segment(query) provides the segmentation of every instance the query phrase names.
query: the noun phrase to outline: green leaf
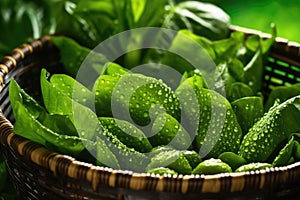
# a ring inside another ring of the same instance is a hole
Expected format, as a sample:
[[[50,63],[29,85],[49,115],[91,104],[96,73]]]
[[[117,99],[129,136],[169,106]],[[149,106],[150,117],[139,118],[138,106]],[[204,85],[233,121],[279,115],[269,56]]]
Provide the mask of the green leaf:
[[[59,33],[72,38],[90,48],[94,48],[97,44],[116,32],[113,31],[119,26],[115,26],[114,19],[110,17],[113,15],[113,11],[110,11],[106,3],[111,4],[111,2],[103,0],[100,2],[96,2],[93,0],[59,0],[61,1],[53,0],[48,1],[44,1],[45,12],[45,16],[42,21],[50,21],[50,26],[49,28],[52,33]],[[94,8],[90,5],[96,4]],[[95,12],[96,9],[99,12]],[[101,23],[97,22],[101,21]]]
[[[240,156],[232,152],[225,152],[221,154],[218,156],[218,160],[219,159],[226,163],[230,166],[233,171],[234,171],[239,167],[242,165],[246,164],[246,160]]]
[[[73,77],[76,77],[77,73],[81,66],[85,67],[86,66],[92,66],[95,71],[96,74],[100,74],[102,71],[104,67],[103,67],[106,62],[108,62],[104,55],[97,53],[86,47],[80,45],[74,40],[68,37],[62,36],[56,36],[51,38],[51,40],[59,50],[60,52],[60,61],[63,63],[65,71]],[[84,64],[83,66],[83,63],[87,57],[89,57],[88,58]]]
[[[183,153],[183,154],[188,161],[190,165],[192,168],[193,169],[202,161],[199,155],[196,151],[190,150],[185,150],[181,152]]]
[[[193,122],[187,125],[191,127],[197,127],[196,130],[185,127],[191,135],[195,134],[194,144],[194,148],[196,151],[200,151],[200,157],[216,157],[223,152],[230,151],[237,152],[242,134],[242,132],[235,115],[230,104],[225,97],[214,91],[203,88],[195,88],[187,87],[187,84],[182,83],[177,89],[176,92],[177,97],[181,100],[182,108],[187,122]]]
[[[266,39],[261,39],[262,53],[263,51],[264,58],[266,58],[268,54],[270,49],[274,43],[277,36],[277,32],[275,24],[272,23],[271,26],[271,37]]]
[[[74,125],[71,121],[69,117],[70,116],[54,114],[49,114],[45,112],[42,112],[38,118],[39,121],[46,127],[51,127],[51,130],[61,135],[78,136],[77,131]]]
[[[117,64],[112,62],[108,63],[106,63],[104,67],[105,69],[104,73],[102,74],[115,76],[122,75],[128,73],[128,70],[125,68],[124,68]]]
[[[113,168],[114,169],[120,169],[120,166],[117,158],[115,155],[103,140],[98,137],[96,137],[96,145],[97,151],[96,155],[97,163],[98,165],[102,165]]]
[[[216,68],[215,79],[216,80],[214,84],[215,85],[215,89],[214,90],[222,92],[224,89],[225,86],[226,95],[229,96],[231,91],[232,85],[238,81],[244,81],[244,71],[242,63],[238,60],[236,59],[232,59],[222,63],[218,64]]]
[[[211,43],[208,39],[194,34],[187,30],[180,30],[176,36],[173,40],[169,49],[162,58],[161,63],[168,66],[172,67],[182,74],[186,71],[191,71],[199,67],[204,70],[210,70],[212,69],[207,69],[204,63],[210,63],[212,58],[213,61],[216,56],[213,48]],[[196,66],[192,66],[191,60]]]
[[[221,173],[232,172],[232,170],[230,166],[224,162],[219,159],[216,159],[212,158],[207,160],[206,160],[200,163],[192,172],[192,174],[216,174]]]
[[[154,121],[151,130],[151,137],[148,138],[152,145],[155,146],[167,145],[171,146],[176,149],[185,149],[189,148],[192,142],[189,134],[181,125],[177,120],[170,115],[169,115],[165,113],[158,115]]]
[[[224,39],[216,41],[213,42],[212,45],[216,55],[216,59],[217,64],[221,62],[225,62],[233,58],[235,58],[244,41],[244,34],[243,32],[235,31],[231,33],[229,38]]]
[[[171,169],[164,167],[160,167],[152,169],[151,169],[146,172],[152,174],[167,175],[175,175],[179,174],[175,171]]]
[[[280,144],[288,139],[292,133],[299,132],[300,126],[298,120],[300,116],[300,96],[296,96],[278,105],[278,101],[270,110],[258,121],[254,125],[244,137],[241,144],[239,151],[239,155],[240,155],[249,162],[264,162],[274,159],[273,155],[279,147]]]
[[[215,40],[226,38],[229,34],[230,17],[221,9],[213,4],[194,1],[186,1],[177,4],[169,9],[169,13],[166,17],[164,24],[167,28],[178,30],[183,29],[188,29],[192,32],[198,35],[204,36],[210,39]]]
[[[178,120],[180,119],[180,105],[178,100],[171,88],[166,85],[161,81],[157,80],[157,79],[140,74],[133,74],[129,73],[122,76],[117,84],[114,88],[111,96],[111,100],[112,110],[114,117],[128,121],[139,126],[145,126],[149,125],[149,129],[151,124],[158,114],[165,112],[173,117]],[[146,135],[150,132],[145,132]]]
[[[185,157],[182,152],[175,150],[172,150],[168,151],[162,151],[152,157],[150,162],[147,167],[147,171],[160,167],[166,167],[175,171],[180,174],[190,174],[192,170],[191,166],[190,166],[188,161]]]
[[[44,68],[41,73],[41,77],[40,79],[41,83],[41,87],[44,104],[47,110],[51,114],[56,114],[69,116],[70,119],[76,128],[78,133],[80,137],[88,139],[92,139],[95,135],[95,131],[99,129],[101,130],[97,117],[92,110],[74,100],[76,96],[74,98],[70,98],[67,93],[66,93],[58,87],[57,87],[51,82],[48,79],[50,75]],[[87,121],[90,123],[82,123],[82,121]]]
[[[95,82],[93,87],[93,91],[95,95],[95,107],[97,115],[103,117],[112,117],[111,104],[112,100],[111,98],[114,91],[115,87],[119,80],[121,76],[117,75],[116,76],[110,75],[102,75],[98,77],[98,78]]]
[[[265,110],[267,110],[273,105],[277,98],[278,100],[279,98],[280,102],[283,102],[295,96],[300,95],[300,83],[299,83],[288,86],[280,86],[274,87],[268,97],[267,101],[265,105]]]
[[[110,132],[115,135],[118,139],[128,147],[133,148],[137,151],[142,152],[149,152],[152,148],[152,147],[144,133],[130,123],[126,121],[121,120],[107,117],[100,117],[99,119],[101,124]]]
[[[273,167],[272,166],[271,164],[267,163],[261,163],[257,162],[255,163],[251,163],[240,166],[239,168],[234,171],[237,172],[243,172],[250,171],[263,170],[269,168]]]
[[[50,113],[55,114],[61,113],[69,116],[76,128],[79,136],[82,138],[90,140],[95,141],[97,136],[98,137],[103,140],[117,158],[122,169],[134,170],[140,172],[145,170],[145,167],[149,161],[146,156],[138,152],[133,149],[129,148],[125,145],[117,138],[110,132],[103,127],[97,117],[95,113],[89,108],[79,103],[72,99],[66,94],[65,94],[57,87],[46,78],[50,75],[43,68],[41,75],[41,84],[43,97],[45,106]],[[84,145],[89,151],[94,152],[95,150],[95,146],[88,144]]]
[[[293,154],[292,154],[295,159],[295,161],[299,161],[300,159],[300,146],[299,141],[294,141],[294,143]]]
[[[272,165],[275,167],[287,165],[292,155],[294,144],[294,137],[291,137],[291,138],[285,146],[281,149],[276,157],[273,162]]]
[[[114,13],[117,18],[121,31],[128,30],[135,28],[144,27],[160,27],[162,23],[164,18],[164,14],[166,13],[165,6],[167,6],[169,2],[168,0],[155,0],[151,1],[143,0],[113,0]],[[153,15],[153,10],[155,10],[155,15]]]
[[[62,135],[55,132],[50,127],[46,127],[41,120],[46,118],[50,118],[51,116],[44,117],[48,113],[33,99],[20,88],[13,79],[10,84],[10,97],[13,110],[16,121],[14,125],[14,130],[17,134],[22,136],[30,140],[49,147],[53,148],[58,151],[64,153],[71,155],[75,155],[82,151],[84,148],[82,141],[83,140],[76,136],[69,136],[68,134]],[[56,120],[52,120],[53,124]],[[58,124],[52,126],[56,127]]]
[[[24,1],[16,1],[14,0],[9,2],[5,1],[0,1],[0,26],[2,30],[0,33],[1,42],[0,40],[0,54],[7,54],[13,49],[25,42],[41,37],[42,33],[42,9],[38,6],[32,2]]]
[[[253,96],[255,97],[244,97],[237,100],[231,103],[233,109],[237,117],[238,122],[240,125],[244,134],[246,134],[251,127],[263,116],[264,112],[263,105],[263,101],[262,97],[257,97]]]
[[[235,82],[233,83],[232,83],[227,93],[227,99],[231,102],[233,102],[241,98],[246,97],[254,96],[254,93],[251,88],[247,85],[241,82]]]
[[[260,49],[256,51],[256,52],[250,61],[245,67],[244,69],[245,71],[245,76],[244,74],[245,79],[244,83],[245,83],[252,89],[254,93],[256,93],[261,90],[263,79],[263,63],[262,52]]]

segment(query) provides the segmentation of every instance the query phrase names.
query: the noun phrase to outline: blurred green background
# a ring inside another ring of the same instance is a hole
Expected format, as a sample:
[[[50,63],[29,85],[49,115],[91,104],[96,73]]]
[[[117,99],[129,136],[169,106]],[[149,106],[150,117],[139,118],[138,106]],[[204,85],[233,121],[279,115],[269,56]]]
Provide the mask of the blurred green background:
[[[288,39],[292,41],[300,42],[300,0],[207,0],[205,1],[214,3],[219,6],[230,15],[232,24],[241,26],[249,28],[257,29],[264,32],[270,32],[270,25],[273,21],[277,28],[277,33],[279,37],[283,37]]]

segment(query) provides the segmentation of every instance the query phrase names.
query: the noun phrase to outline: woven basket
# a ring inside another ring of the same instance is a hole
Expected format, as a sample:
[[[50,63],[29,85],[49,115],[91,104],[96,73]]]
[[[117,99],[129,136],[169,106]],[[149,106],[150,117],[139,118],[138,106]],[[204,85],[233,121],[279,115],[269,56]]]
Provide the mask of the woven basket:
[[[1,106],[0,115],[0,139],[1,145],[11,178],[21,197],[28,199],[135,199],[215,199],[220,198],[224,199],[241,198],[293,198],[299,195],[300,183],[300,162],[287,166],[257,171],[237,173],[225,173],[213,175],[198,175],[156,176],[144,173],[136,173],[129,171],[119,171],[108,168],[99,167],[79,161],[69,156],[58,154],[14,134],[13,127],[14,118],[8,96],[8,90],[9,80],[13,77],[19,82],[22,88],[38,91],[39,81],[39,72],[41,67],[49,66],[49,72],[57,72],[60,68],[56,62],[59,58],[58,50],[49,42],[50,36],[46,36],[42,38],[22,45],[3,58],[0,64],[0,102]],[[300,82],[300,48],[299,44],[288,42],[287,40],[278,38],[271,51],[265,70],[263,91],[268,93],[273,86],[290,84]],[[250,30],[237,28],[249,34],[259,34],[265,37],[270,37]]]

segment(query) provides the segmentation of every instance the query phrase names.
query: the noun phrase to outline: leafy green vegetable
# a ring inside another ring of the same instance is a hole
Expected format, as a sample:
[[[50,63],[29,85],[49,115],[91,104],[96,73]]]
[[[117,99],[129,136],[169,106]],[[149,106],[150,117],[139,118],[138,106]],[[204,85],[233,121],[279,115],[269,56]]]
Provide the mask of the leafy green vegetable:
[[[239,155],[240,155],[249,162],[265,162],[271,159],[273,152],[277,149],[278,145],[288,139],[292,133],[296,132],[300,130],[300,126],[297,119],[299,119],[300,115],[300,96],[296,96],[286,101],[281,104],[275,103],[275,105],[257,122],[254,125],[245,136],[242,141],[239,151]]]
[[[147,167],[147,171],[152,170],[159,167],[166,167],[175,171],[181,174],[190,174],[192,171],[192,169],[188,161],[184,155],[181,151],[173,150],[170,150],[166,151],[162,151],[152,157],[150,162]]]
[[[287,144],[282,148],[274,160],[272,164],[274,166],[282,166],[287,165],[292,155],[292,153],[294,145],[294,137],[291,137],[291,138]]]
[[[166,174],[176,175],[179,174],[175,171],[171,169],[163,167],[159,167],[157,168],[151,169],[147,171],[148,173],[153,174],[165,175]]]
[[[111,97],[111,105],[113,105],[112,109],[114,117],[129,121],[133,120],[132,121],[140,126],[145,126],[150,124],[151,120],[155,119],[158,114],[165,112],[173,117],[178,120],[180,119],[180,106],[178,98],[175,95],[171,88],[164,84],[163,82],[151,77],[146,76],[141,74],[133,74],[129,73],[122,76],[119,81],[115,87]]]
[[[277,99],[278,99],[282,102],[283,102],[295,96],[300,95],[300,83],[299,83],[288,86],[278,86],[272,89],[271,93],[269,95],[266,103],[265,104],[265,109],[266,111],[273,105],[276,100]]]
[[[244,97],[248,97],[253,96],[255,95],[251,88],[247,85],[241,82],[233,82],[228,90],[227,94],[227,98],[230,102],[234,102],[234,101]]]
[[[51,76],[50,82],[63,93],[67,95],[70,98],[72,98],[77,102],[81,104],[86,106],[90,106],[92,102],[93,95],[92,91],[91,91],[83,85],[77,81],[76,81],[71,77],[67,75],[63,74],[53,74],[55,75]]]
[[[153,125],[151,129],[151,137],[149,137],[149,140],[153,146],[169,145],[175,148],[176,149],[187,149],[191,145],[192,141],[191,141],[189,133],[184,129],[176,119],[169,115],[165,113],[164,113],[157,116],[153,123]]]
[[[16,121],[14,125],[14,131],[20,135],[26,138],[51,148],[55,148],[58,152],[66,153],[72,155],[76,155],[84,149],[84,146],[81,139],[76,136],[71,136],[75,133],[67,134],[61,134],[57,133],[50,129],[52,127],[46,127],[43,123],[43,119],[48,117],[51,118],[56,118],[56,116],[49,116],[44,109],[38,103],[22,90],[13,79],[10,84],[10,94],[11,104],[14,110],[15,114]],[[63,122],[55,119],[47,119],[52,121],[52,123],[61,123]],[[55,128],[59,125],[54,125]],[[63,116],[59,117],[63,119]]]
[[[101,75],[95,82],[93,89],[95,96],[95,104],[96,112],[98,116],[102,116],[111,117],[112,115],[111,104],[112,100],[111,99],[113,91],[120,78],[119,74],[115,76],[111,75]]]
[[[79,69],[83,64],[83,63],[87,56],[89,56],[89,59],[84,63],[84,67],[85,66],[91,65],[95,70],[96,74],[98,73],[98,74],[102,72],[103,67],[106,62],[108,62],[107,58],[103,55],[95,52],[90,49],[87,48],[78,44],[77,42],[70,38],[62,36],[56,36],[51,38],[51,41],[55,44],[53,45],[57,46],[60,52],[60,61],[64,64],[64,68],[68,74],[69,74],[75,78],[77,74]]]
[[[243,165],[236,169],[235,172],[244,172],[248,171],[263,170],[267,168],[271,168],[272,166],[271,164],[267,163],[261,163],[257,162],[259,163],[251,163]]]
[[[298,161],[300,160],[300,145],[298,141],[295,141],[294,143],[293,156],[297,162]]]
[[[116,76],[125,74],[129,72],[126,68],[124,68],[119,65],[118,64],[109,62],[110,63],[106,63],[104,67],[105,69],[104,73],[102,74]]]
[[[263,116],[264,112],[263,105],[263,101],[262,97],[258,97],[254,96],[255,97],[244,97],[237,100],[231,103],[233,109],[237,117],[238,122],[241,127],[243,134],[246,134],[251,127]]]
[[[133,148],[137,151],[142,152],[149,152],[152,148],[152,147],[144,133],[140,130],[131,124],[129,122],[117,119],[105,117],[100,117],[99,119],[104,128],[105,128],[110,132],[114,134],[120,141],[128,147]]]
[[[179,3],[167,0],[84,0],[16,1],[0,1],[0,26],[6,28],[12,22],[16,22],[17,26],[16,30],[22,29],[22,36],[18,32],[14,38],[6,31],[0,33],[0,37],[15,39],[0,42],[0,55],[17,46],[17,42],[22,42],[39,36],[46,33],[57,33],[65,36],[53,36],[51,41],[59,49],[63,66],[66,74],[55,74],[51,76],[46,70],[42,70],[40,79],[43,101],[39,104],[19,87],[15,81],[11,81],[9,91],[12,107],[16,121],[14,128],[16,133],[51,149],[81,158],[93,154],[96,158],[88,158],[91,162],[116,169],[159,174],[206,174],[263,169],[267,167],[287,165],[300,159],[299,134],[300,126],[297,121],[300,117],[300,100],[298,83],[292,86],[274,88],[267,101],[265,107],[268,112],[263,115],[263,99],[267,96],[262,96],[263,68],[268,52],[276,37],[276,31],[273,26],[271,38],[263,39],[257,35],[247,35],[242,32],[229,30],[230,23],[228,15],[218,8],[209,4],[190,1]],[[140,49],[150,34],[128,34],[126,38],[120,39],[100,53],[90,50],[103,41],[117,33],[140,27],[166,27],[178,30],[177,34],[155,35],[155,42],[169,50]],[[167,65],[178,71],[183,77],[180,82],[173,77],[163,81],[148,75],[138,74],[128,70],[142,64],[148,64],[153,71],[161,70],[167,72],[162,66]],[[127,53],[111,63],[104,55],[106,51],[113,54],[120,49],[129,50],[138,49]],[[93,68],[93,73],[84,74],[90,80],[75,80],[78,71],[83,69],[82,65]],[[272,106],[276,99],[280,99],[283,103]],[[2,172],[3,165],[0,160],[0,184]]]
[[[244,41],[244,33],[239,31],[235,31],[231,33],[229,38],[224,39],[212,42],[212,45],[216,55],[216,59],[217,63],[218,64],[222,62],[230,61],[231,58],[235,58],[239,51],[239,49],[243,47],[242,45]]]
[[[192,174],[215,174],[228,172],[232,172],[232,170],[229,165],[219,159],[210,158],[210,159],[204,161],[199,164],[192,172]]]
[[[183,154],[188,161],[189,163],[193,170],[201,161],[202,161],[199,155],[196,151],[190,150],[185,150],[184,149]]]
[[[12,1],[0,1],[0,25],[2,30],[0,33],[0,55],[1,59],[5,54],[7,54],[14,48],[34,38],[39,38],[42,34],[42,14],[39,6],[29,1],[10,0]]]
[[[201,156],[216,157],[223,152],[230,151],[237,152],[242,134],[241,129],[238,123],[235,115],[233,111],[229,102],[223,96],[218,93],[214,91],[203,88],[192,88],[188,87],[183,83],[177,88],[176,93],[179,99],[183,99],[187,106],[185,108],[183,105],[183,110],[188,117],[188,121],[194,122],[199,120],[199,125],[195,136],[194,145],[195,150],[198,151],[202,148],[202,152],[199,154],[205,154]],[[194,110],[195,108],[194,103],[198,103],[199,113]],[[194,95],[196,95],[197,100],[196,102],[192,99],[189,98]]]
[[[242,165],[246,164],[246,160],[240,156],[232,152],[225,152],[221,154],[217,157],[221,160],[230,166],[233,171],[237,170],[236,169]]]
[[[118,159],[120,167],[123,169],[138,171],[144,171],[147,164],[149,162],[146,156],[125,145],[114,135],[102,126],[95,113],[89,108],[79,103],[72,99],[59,88],[54,85],[51,78],[49,82],[46,76],[50,76],[44,68],[41,73],[41,84],[43,97],[45,106],[50,113],[55,114],[61,113],[68,116],[75,126],[79,136],[85,139],[95,141],[95,138],[98,138],[98,144],[100,138],[110,148],[111,154],[115,155]],[[89,150],[93,152],[94,150],[94,146],[88,142],[84,145]],[[105,152],[109,150],[104,147],[97,150],[99,152]],[[136,161],[135,165],[132,165],[132,161]],[[65,104],[58,103],[63,101]],[[105,160],[108,158],[104,156]],[[101,158],[99,155],[96,157]],[[87,123],[81,123],[83,122],[89,122]],[[102,163],[101,160],[98,162]]]
[[[214,40],[218,40],[227,37],[230,31],[229,27],[230,25],[230,17],[222,10],[218,7],[212,4],[194,1],[186,1],[178,4],[174,6],[169,8],[169,12],[166,17],[165,24],[168,28],[171,28],[176,30],[183,29],[187,29],[194,33],[208,38]]]
[[[258,49],[252,58],[246,66],[244,67],[245,73],[244,78],[245,76],[245,83],[250,86],[250,87],[255,93],[261,90],[262,85],[263,69],[263,62],[262,53],[260,49]]]
[[[172,41],[171,45],[168,50],[168,52],[166,52],[160,57],[162,57],[159,61],[163,64],[171,67],[175,69],[182,74],[186,71],[189,72],[196,68],[207,69],[205,64],[211,62],[211,59],[215,59],[216,56],[213,48],[211,44],[211,41],[206,38],[196,35],[187,30],[180,30]],[[197,66],[193,66],[196,62]],[[181,57],[184,56],[184,58]],[[192,53],[191,51],[192,48]]]
[[[97,152],[96,154],[97,164],[101,166],[102,165],[114,168],[115,169],[121,169],[119,162],[116,156],[111,150],[111,148],[102,140],[98,137],[96,139],[96,144]]]

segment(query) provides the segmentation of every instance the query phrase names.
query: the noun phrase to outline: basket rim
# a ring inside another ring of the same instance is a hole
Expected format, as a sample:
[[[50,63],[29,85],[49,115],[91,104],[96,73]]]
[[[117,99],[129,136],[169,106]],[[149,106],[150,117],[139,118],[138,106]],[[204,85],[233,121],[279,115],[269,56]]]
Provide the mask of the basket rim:
[[[2,144],[28,159],[32,162],[51,171],[55,175],[61,175],[81,181],[82,180],[90,182],[94,191],[102,184],[112,187],[119,187],[134,190],[145,190],[163,192],[176,192],[183,193],[194,192],[213,193],[221,191],[221,184],[220,180],[230,181],[231,185],[230,192],[239,192],[243,190],[243,185],[248,176],[259,176],[260,180],[263,180],[258,187],[258,189],[263,189],[265,183],[269,176],[276,174],[280,174],[279,178],[273,180],[276,184],[289,182],[287,176],[292,176],[291,170],[300,170],[300,161],[286,166],[278,167],[272,167],[262,170],[243,172],[238,172],[222,173],[211,175],[161,175],[146,173],[140,173],[124,170],[116,170],[111,168],[96,166],[90,163],[79,161],[70,156],[57,153],[13,133],[13,126],[9,120],[4,115],[0,108],[0,140]],[[48,48],[51,37],[51,35],[47,35],[38,39],[25,43],[14,49],[11,53],[4,57],[0,63],[0,93],[9,81],[6,77],[18,64],[21,61],[25,59],[32,54],[37,53],[43,49]],[[300,44],[294,42],[290,42],[286,39],[276,38],[276,44],[285,45],[285,51],[296,57],[300,57]],[[249,34],[258,34],[265,38],[271,36],[252,29],[248,29],[236,26],[232,26],[232,30],[239,30]],[[198,182],[205,186],[192,189],[189,188],[189,181]],[[177,184],[179,189],[175,191],[166,184],[170,179]],[[157,183],[155,188],[147,188],[146,183],[151,180]],[[130,178],[129,183],[125,184],[120,183],[116,180],[122,178]],[[24,150],[30,146],[31,152]],[[104,181],[100,181],[102,177],[106,177]],[[294,48],[298,49],[295,54]],[[84,171],[84,173],[77,173],[80,172]]]

